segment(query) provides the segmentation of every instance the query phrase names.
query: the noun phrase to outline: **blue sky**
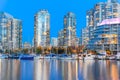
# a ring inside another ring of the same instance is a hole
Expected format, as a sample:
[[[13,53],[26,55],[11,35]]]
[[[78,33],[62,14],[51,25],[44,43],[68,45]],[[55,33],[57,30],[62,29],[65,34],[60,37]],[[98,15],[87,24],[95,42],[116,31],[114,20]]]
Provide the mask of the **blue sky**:
[[[47,9],[49,12],[51,16],[51,20],[50,23],[51,21],[50,28],[51,26],[50,33],[51,37],[57,37],[58,33],[58,31],[62,29],[63,27],[63,19],[64,15],[68,12],[72,12],[76,14],[77,20],[77,35],[79,38],[81,30],[84,26],[85,28],[86,20],[86,11],[94,7],[95,4],[99,2],[104,2],[107,0],[0,0],[0,11],[3,11],[8,13],[12,15],[16,18],[21,19],[23,22],[23,42],[28,41],[28,42],[32,42],[32,41],[34,34],[34,14],[41,9]]]

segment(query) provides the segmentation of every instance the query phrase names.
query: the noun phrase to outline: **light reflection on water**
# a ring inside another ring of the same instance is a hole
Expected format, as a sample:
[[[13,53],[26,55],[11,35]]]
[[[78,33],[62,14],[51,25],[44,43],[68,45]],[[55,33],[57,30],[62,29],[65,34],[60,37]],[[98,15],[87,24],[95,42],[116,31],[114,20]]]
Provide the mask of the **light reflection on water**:
[[[120,80],[120,61],[108,61],[110,60],[104,61],[94,61],[90,60],[85,61],[79,60],[44,60],[28,61],[10,60],[0,60],[0,80]]]

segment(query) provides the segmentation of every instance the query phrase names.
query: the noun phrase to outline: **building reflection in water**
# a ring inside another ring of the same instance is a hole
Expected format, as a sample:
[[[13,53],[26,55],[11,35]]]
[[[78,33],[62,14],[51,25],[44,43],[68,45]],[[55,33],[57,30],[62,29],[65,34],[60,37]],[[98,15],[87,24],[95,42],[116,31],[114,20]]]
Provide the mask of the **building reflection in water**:
[[[106,60],[108,61],[102,60],[98,61],[90,60],[82,61],[84,60],[42,60],[28,61],[10,60],[0,60],[0,80],[120,80],[120,62],[118,61],[112,61]]]
[[[13,60],[2,60],[1,65],[1,77],[2,75],[1,80],[20,80],[20,76],[19,71],[20,73],[19,69],[20,71],[19,67],[20,69],[20,65],[19,61]]]
[[[119,74],[118,70],[119,72],[117,65],[116,61],[115,63],[114,61],[111,66],[111,73],[110,71],[112,80],[119,80],[119,76],[120,78]]]
[[[50,62],[49,61],[39,60],[40,61],[35,61],[34,64],[34,80],[49,80],[49,74]]]
[[[33,80],[34,72],[34,61],[30,60],[31,61],[27,60],[21,60],[20,63],[20,69],[19,67],[20,73],[20,80]]]

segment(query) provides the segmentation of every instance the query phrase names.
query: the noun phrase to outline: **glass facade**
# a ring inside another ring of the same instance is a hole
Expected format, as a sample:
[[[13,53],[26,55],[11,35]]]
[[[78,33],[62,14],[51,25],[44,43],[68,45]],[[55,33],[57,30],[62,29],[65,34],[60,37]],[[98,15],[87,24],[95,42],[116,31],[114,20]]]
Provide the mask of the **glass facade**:
[[[0,49],[2,49],[6,50],[7,48],[7,50],[12,49],[18,49],[22,48],[22,24],[21,20],[16,19],[14,18],[10,15],[4,12],[0,12]]]
[[[76,42],[76,17],[74,13],[70,12],[68,14],[64,16],[64,32],[65,30],[64,37],[64,46],[74,46],[77,45],[73,42]]]
[[[12,36],[11,35],[13,43],[13,48],[22,48],[22,21],[17,19],[13,19],[12,24],[11,32],[12,30],[11,34]]]
[[[106,14],[106,19],[116,18],[120,17],[120,4],[116,1],[118,0],[111,0],[107,2],[106,5],[106,10],[105,8]]]
[[[86,45],[87,49],[91,50],[102,51],[110,50],[111,51],[116,52],[120,51],[119,48],[119,38],[120,30],[119,32],[120,28],[120,4],[116,1],[118,0],[108,0],[108,1],[104,3],[102,2],[96,4],[94,8],[95,9],[92,9],[88,11],[87,10],[86,21],[87,21],[86,28],[85,27],[82,31],[82,45]]]
[[[120,29],[120,24],[107,24],[98,26],[97,27],[94,31],[94,35],[93,36],[95,37],[90,40],[89,41],[88,49],[99,51],[103,51],[110,50],[115,52],[119,51],[119,31],[120,33],[119,29],[120,31],[119,27]]]
[[[85,47],[88,43],[89,39],[89,32],[87,31],[89,31],[88,27],[83,29],[82,28],[82,33],[81,40],[82,38],[81,43],[81,45],[85,45]]]
[[[60,32],[59,30],[58,37],[58,46],[64,46],[64,32],[66,31],[62,30]]]
[[[34,45],[35,47],[44,46],[42,47],[50,46],[50,15],[47,10],[43,10],[39,11],[35,16],[35,20],[34,31]]]
[[[78,40],[77,39],[79,38],[76,38],[76,17],[74,13],[70,12],[68,12],[67,15],[64,16],[64,29],[63,30],[59,32],[59,39],[58,37],[59,41],[59,46],[74,46],[78,45]]]

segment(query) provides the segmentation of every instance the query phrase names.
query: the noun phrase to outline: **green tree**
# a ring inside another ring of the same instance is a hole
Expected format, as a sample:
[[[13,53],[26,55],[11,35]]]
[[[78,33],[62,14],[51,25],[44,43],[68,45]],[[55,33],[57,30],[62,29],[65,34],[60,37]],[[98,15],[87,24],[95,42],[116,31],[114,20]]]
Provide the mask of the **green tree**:
[[[51,52],[57,54],[58,52],[58,47],[52,47],[51,50]]]
[[[24,53],[28,53],[28,49],[26,48],[25,50],[24,48],[22,52]]]
[[[37,47],[36,52],[38,54],[42,54],[42,47],[40,46],[41,47]]]
[[[58,54],[62,54],[65,53],[65,49],[63,47],[59,47],[58,50]]]
[[[9,49],[8,51],[6,48],[5,53],[9,53]]]

